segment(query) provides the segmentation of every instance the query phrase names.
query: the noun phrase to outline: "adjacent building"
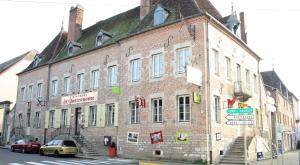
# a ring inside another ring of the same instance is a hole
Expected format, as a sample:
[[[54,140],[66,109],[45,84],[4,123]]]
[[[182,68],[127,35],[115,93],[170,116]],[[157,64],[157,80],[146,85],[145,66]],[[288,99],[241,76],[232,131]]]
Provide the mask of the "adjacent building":
[[[246,129],[247,135],[252,137],[261,136],[268,128],[263,122],[266,101],[261,98],[262,85],[259,70],[260,57],[247,46],[244,17],[243,12],[238,17],[234,12],[226,17],[222,17],[214,6],[207,0],[141,0],[140,6],[97,23],[85,29],[81,29],[84,9],[80,4],[71,8],[70,12],[68,32],[61,31],[49,45],[36,58],[29,67],[19,74],[18,97],[15,120],[15,126],[25,135],[30,135],[45,142],[63,135],[69,135],[77,141],[87,141],[99,154],[106,154],[107,145],[112,142],[116,143],[119,157],[153,158],[181,160],[198,160],[216,162],[229,150],[231,144],[244,133],[242,126],[231,125],[226,118],[228,108],[249,107],[254,109],[255,118]]]

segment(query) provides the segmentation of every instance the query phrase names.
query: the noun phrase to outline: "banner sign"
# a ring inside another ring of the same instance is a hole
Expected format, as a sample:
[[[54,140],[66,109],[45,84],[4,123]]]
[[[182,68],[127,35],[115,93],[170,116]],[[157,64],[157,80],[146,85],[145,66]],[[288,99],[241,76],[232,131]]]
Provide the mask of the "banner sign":
[[[91,102],[97,101],[98,93],[96,92],[91,92],[87,93],[77,94],[75,95],[65,96],[61,98],[61,105],[66,105],[77,104]]]

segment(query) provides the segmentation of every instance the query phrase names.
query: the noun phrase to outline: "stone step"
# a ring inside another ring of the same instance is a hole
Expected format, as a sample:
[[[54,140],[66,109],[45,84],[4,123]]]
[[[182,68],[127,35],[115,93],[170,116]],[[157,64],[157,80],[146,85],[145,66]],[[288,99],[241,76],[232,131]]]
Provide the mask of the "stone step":
[[[244,161],[240,161],[236,160],[238,161],[232,160],[224,160],[220,161],[220,164],[233,164],[244,165]]]

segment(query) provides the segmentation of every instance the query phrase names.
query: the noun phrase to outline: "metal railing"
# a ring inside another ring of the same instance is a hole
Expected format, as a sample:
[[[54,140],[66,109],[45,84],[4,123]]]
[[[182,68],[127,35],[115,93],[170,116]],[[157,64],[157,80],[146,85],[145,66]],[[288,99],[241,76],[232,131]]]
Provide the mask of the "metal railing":
[[[50,135],[51,139],[55,138],[56,136],[63,135],[70,135],[74,132],[72,132],[72,127],[71,125],[67,125],[65,126],[61,126],[61,127],[56,129],[53,131],[52,131]]]

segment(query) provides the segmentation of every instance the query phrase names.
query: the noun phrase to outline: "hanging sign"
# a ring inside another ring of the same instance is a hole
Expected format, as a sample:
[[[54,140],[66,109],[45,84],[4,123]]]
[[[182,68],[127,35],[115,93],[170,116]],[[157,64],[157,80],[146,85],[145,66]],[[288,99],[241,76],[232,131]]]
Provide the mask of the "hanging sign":
[[[141,108],[146,108],[146,99],[143,97],[135,97],[135,99],[136,105],[137,105]]]

